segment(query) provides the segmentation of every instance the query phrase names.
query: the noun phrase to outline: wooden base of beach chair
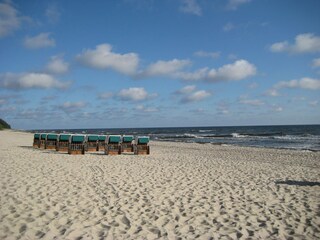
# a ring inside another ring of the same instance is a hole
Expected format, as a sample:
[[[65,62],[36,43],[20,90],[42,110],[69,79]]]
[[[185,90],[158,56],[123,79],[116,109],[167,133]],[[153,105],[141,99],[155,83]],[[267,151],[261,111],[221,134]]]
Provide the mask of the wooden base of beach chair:
[[[85,151],[90,152],[94,152],[98,151],[98,146],[96,142],[89,142],[86,144]]]
[[[97,151],[105,151],[105,143],[100,143],[99,142]]]
[[[72,155],[80,154],[84,155],[82,154],[85,154],[85,148],[84,144],[81,143],[81,144],[70,143],[69,146],[68,153]]]
[[[121,152],[134,152],[134,148],[132,144],[122,144],[121,147]]]
[[[58,147],[57,146],[56,151],[60,152],[63,152],[68,153],[68,147]]]
[[[73,155],[84,155],[85,153],[85,151],[83,150],[70,150],[69,149],[68,154]]]
[[[123,152],[127,153],[134,152],[133,149],[122,149],[122,153]]]
[[[39,143],[33,143],[33,148],[39,148]]]
[[[142,146],[138,145],[140,146],[136,146],[134,150],[134,154],[137,155],[149,155],[150,153],[150,146]]]
[[[121,153],[121,146],[117,145],[107,145],[105,148],[105,154],[108,155],[120,155]]]
[[[65,141],[61,141],[63,142],[58,142],[56,146],[56,151],[61,152],[66,152],[67,154],[69,147],[69,142]]]
[[[55,150],[56,149],[57,141],[47,140],[46,143],[45,149]]]
[[[85,151],[90,152],[96,152],[97,150],[97,148],[89,148]]]
[[[46,149],[53,150],[57,149],[56,148],[56,146],[54,145],[48,145],[47,144]]]
[[[45,144],[46,146],[45,141],[46,140],[41,140],[39,144],[39,148],[44,149],[45,149]]]

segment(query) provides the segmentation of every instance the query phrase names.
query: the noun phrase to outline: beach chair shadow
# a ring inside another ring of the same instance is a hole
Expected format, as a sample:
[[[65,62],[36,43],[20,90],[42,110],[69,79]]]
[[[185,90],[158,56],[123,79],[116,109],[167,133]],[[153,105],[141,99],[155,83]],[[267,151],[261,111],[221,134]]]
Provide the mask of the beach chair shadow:
[[[287,180],[285,181],[275,181],[275,184],[283,184],[287,185],[302,186],[320,186],[320,182],[315,182],[303,181]]]
[[[34,147],[32,146],[20,146],[18,147],[29,149],[34,149]]]

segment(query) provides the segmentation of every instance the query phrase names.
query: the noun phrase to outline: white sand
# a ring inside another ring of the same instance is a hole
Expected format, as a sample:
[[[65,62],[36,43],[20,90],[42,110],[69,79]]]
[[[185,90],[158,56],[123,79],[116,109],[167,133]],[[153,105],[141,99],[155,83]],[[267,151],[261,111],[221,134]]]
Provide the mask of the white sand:
[[[158,142],[151,142],[151,155],[147,156],[124,155],[110,156],[95,153],[73,156],[48,150],[32,149],[33,134],[0,130],[0,239],[184,239],[320,239],[320,153],[268,149],[246,148],[197,144]],[[275,184],[277,180],[293,184]]]

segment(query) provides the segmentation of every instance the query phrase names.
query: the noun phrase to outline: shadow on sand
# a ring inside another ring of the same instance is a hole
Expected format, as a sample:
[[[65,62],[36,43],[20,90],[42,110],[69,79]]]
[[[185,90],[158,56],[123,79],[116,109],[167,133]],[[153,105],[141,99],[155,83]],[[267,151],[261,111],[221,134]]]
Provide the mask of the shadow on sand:
[[[20,146],[18,147],[29,149],[35,149],[37,148],[33,148],[33,146]]]
[[[276,184],[284,184],[288,185],[303,186],[320,186],[320,182],[316,182],[302,181],[287,180],[285,181],[275,181]]]

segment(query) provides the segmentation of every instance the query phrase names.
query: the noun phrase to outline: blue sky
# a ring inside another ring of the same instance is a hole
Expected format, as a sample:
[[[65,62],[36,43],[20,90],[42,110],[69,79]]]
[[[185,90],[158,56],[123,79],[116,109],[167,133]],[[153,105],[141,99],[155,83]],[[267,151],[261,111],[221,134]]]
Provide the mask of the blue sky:
[[[294,124],[320,124],[320,1],[316,0],[169,0],[51,1],[36,0],[24,1],[0,1],[0,117],[9,122],[14,128],[25,129],[58,128],[90,128],[204,126]]]

